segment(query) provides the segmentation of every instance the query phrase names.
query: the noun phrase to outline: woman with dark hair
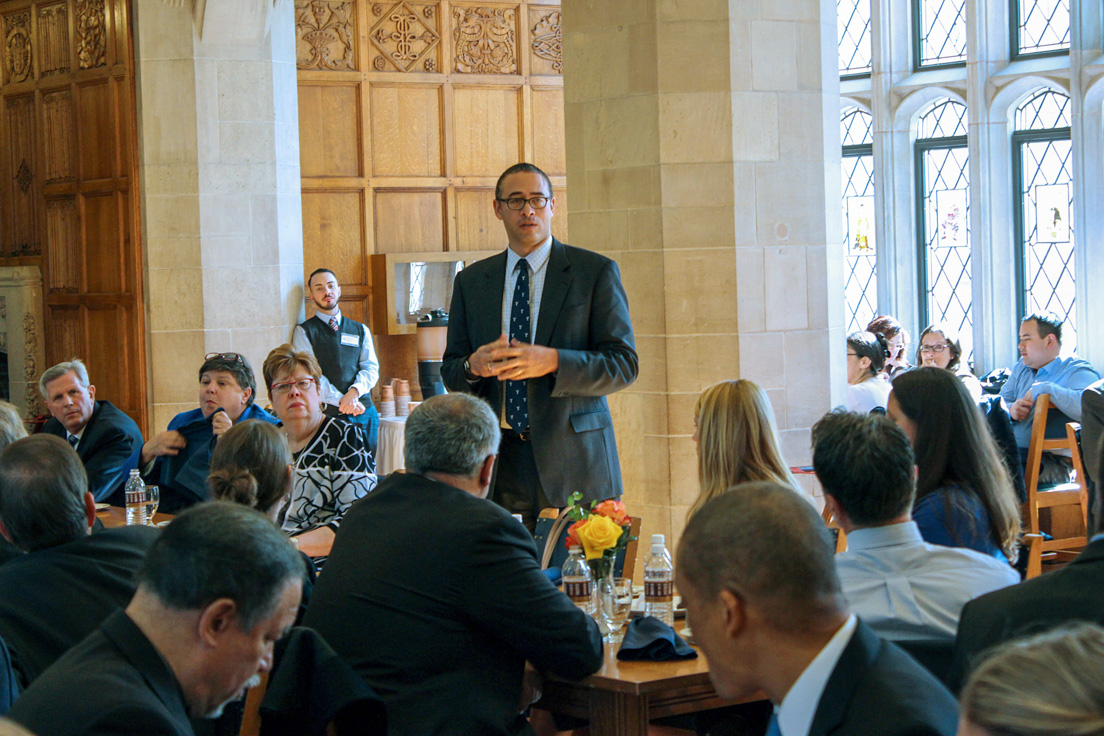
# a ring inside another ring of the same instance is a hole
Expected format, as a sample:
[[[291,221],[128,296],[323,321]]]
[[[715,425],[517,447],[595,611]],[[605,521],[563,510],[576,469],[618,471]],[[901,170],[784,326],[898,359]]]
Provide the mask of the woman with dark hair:
[[[847,378],[849,386],[849,394],[847,407],[849,411],[866,414],[877,408],[885,410],[890,389],[889,383],[883,378],[882,373],[888,353],[885,341],[881,336],[870,332],[856,332],[847,337]]]
[[[963,383],[976,403],[980,400],[983,392],[980,382],[961,362],[962,348],[957,333],[948,325],[939,323],[927,326],[920,335],[916,356],[917,366],[936,367],[952,371]]]
[[[886,378],[891,379],[900,373],[912,368],[907,358],[908,334],[897,320],[889,315],[878,315],[866,327],[866,331],[879,335],[885,340],[887,349],[889,354],[885,361],[884,369]]]
[[[1011,482],[979,409],[961,382],[949,371],[932,367],[922,367],[902,374],[893,381],[886,413],[910,436],[918,468],[918,474],[913,516],[925,541],[936,544],[969,548],[1001,558],[1015,560],[1020,530],[1019,510]]]

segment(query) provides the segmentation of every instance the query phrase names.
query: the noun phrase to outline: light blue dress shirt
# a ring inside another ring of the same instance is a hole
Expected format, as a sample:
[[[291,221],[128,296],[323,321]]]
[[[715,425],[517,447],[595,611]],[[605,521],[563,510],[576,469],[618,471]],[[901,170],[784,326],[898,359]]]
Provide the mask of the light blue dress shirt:
[[[1012,369],[1010,377],[1001,390],[1000,396],[1009,406],[1030,391],[1035,399],[1044,394],[1049,394],[1051,403],[1073,421],[1081,421],[1081,395],[1085,389],[1101,377],[1089,362],[1075,357],[1059,357],[1037,371],[1025,366],[1021,358]],[[1029,447],[1034,413],[1034,408],[1025,419],[1011,422],[1018,446],[1024,448]]]

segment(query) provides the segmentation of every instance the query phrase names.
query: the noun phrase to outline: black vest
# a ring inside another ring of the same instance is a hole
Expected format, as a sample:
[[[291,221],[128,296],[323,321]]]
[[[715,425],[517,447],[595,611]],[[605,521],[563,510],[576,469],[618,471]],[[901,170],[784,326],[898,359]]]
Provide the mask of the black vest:
[[[299,325],[304,331],[310,343],[323,374],[336,389],[344,394],[352,385],[359,370],[359,360],[362,348],[361,340],[370,339],[368,330],[359,323],[342,316],[338,331],[334,330],[326,323],[316,318],[311,318]],[[341,344],[341,335],[354,335],[358,339],[355,346]],[[367,408],[372,406],[371,396],[369,391],[360,397],[361,403]]]

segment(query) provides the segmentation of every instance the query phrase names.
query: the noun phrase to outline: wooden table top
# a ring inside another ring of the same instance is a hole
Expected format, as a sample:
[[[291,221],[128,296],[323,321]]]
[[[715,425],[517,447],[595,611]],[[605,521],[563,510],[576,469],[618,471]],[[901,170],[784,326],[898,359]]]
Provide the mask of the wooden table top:
[[[126,516],[125,507],[109,506],[107,508],[101,509],[97,509],[96,516],[106,528],[112,528],[126,526]],[[153,520],[155,524],[175,518],[175,515],[158,512],[154,516]]]
[[[584,685],[610,691],[641,694],[667,690],[675,683],[686,686],[710,685],[708,663],[705,656],[698,650],[699,656],[694,659],[661,662],[647,661],[622,661],[616,658],[620,645],[606,644],[603,663],[598,672],[580,681]],[[676,622],[676,630],[681,632],[682,622]]]

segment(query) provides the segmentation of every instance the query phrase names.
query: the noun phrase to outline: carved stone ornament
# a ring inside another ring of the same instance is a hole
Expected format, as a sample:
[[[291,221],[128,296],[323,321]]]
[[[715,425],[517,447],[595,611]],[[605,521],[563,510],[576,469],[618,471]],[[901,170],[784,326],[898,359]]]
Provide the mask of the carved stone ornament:
[[[515,14],[514,9],[475,7],[475,8],[454,8],[455,71],[463,73],[492,74],[516,74],[518,69],[516,45]]]
[[[21,192],[25,194],[28,192],[33,182],[33,175],[25,158],[23,159],[17,170],[15,178]]]
[[[35,325],[35,320],[30,313],[25,313],[22,322],[24,345],[24,379],[29,387],[37,383],[39,372],[36,362],[37,342],[37,331]],[[38,390],[27,390],[26,395],[26,416],[33,417],[45,413]]]
[[[354,2],[326,2],[322,0],[295,0],[297,48],[297,66],[301,69],[316,69],[341,71],[354,70],[354,25],[352,19]]]
[[[106,65],[106,49],[107,45],[105,7],[104,0],[76,0],[75,6],[76,24],[78,42],[77,47],[79,69],[87,69]]]
[[[562,45],[561,14],[558,10],[542,16],[532,28],[532,48],[535,55],[551,62],[554,71],[562,74]]]
[[[429,56],[438,46],[440,39],[438,32],[425,20],[434,18],[434,12],[426,13],[423,7],[423,19],[408,2],[398,2],[374,24],[369,34],[370,41],[382,55],[376,58],[375,68],[382,70],[387,69],[387,64],[380,64],[381,60],[388,62],[403,72],[409,72],[423,59],[427,62],[423,67],[428,71]],[[432,59],[434,69],[437,61]]]
[[[4,22],[5,44],[5,64],[7,71],[7,82],[12,83],[22,82],[30,78],[32,70],[32,44],[30,34],[30,12],[21,12],[5,16]]]

